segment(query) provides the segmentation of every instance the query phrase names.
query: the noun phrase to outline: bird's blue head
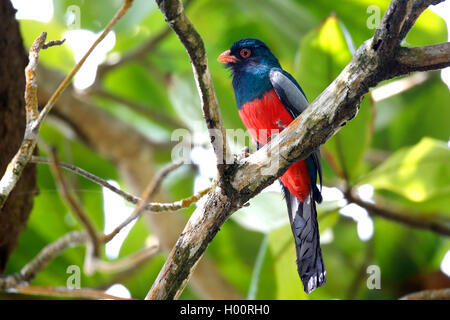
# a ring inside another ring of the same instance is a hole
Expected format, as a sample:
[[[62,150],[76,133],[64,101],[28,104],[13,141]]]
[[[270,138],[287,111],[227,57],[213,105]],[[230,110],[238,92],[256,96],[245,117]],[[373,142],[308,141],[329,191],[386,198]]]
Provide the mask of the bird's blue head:
[[[233,43],[230,49],[222,53],[218,58],[218,62],[226,63],[226,67],[231,69],[235,74],[241,71],[245,71],[257,67],[268,68],[268,69],[276,67],[280,68],[279,60],[275,57],[265,43],[257,39],[245,38]]]
[[[264,42],[256,39],[246,38],[233,43],[230,49],[224,52],[218,57],[218,61],[222,63],[226,63],[226,67],[231,69],[233,73],[233,86],[236,100],[239,110],[247,102],[252,101],[256,98],[261,98],[264,93],[272,88],[269,78],[269,73],[272,68],[281,68],[279,62]]]

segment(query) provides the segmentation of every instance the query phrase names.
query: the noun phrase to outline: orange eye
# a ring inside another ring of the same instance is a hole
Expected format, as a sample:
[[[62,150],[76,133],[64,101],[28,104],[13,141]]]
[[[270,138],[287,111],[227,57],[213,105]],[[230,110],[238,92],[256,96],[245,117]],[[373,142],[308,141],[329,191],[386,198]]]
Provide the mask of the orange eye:
[[[245,48],[241,50],[240,53],[241,57],[244,58],[248,58],[251,54],[251,50],[246,48]]]

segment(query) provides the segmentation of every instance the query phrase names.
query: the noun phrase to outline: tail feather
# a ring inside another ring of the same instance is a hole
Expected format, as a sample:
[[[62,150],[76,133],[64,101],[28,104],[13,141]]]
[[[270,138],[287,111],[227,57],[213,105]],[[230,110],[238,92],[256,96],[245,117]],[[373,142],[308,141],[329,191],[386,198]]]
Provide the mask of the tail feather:
[[[321,251],[318,225],[317,220],[317,213],[314,198],[314,193],[312,192],[306,197],[303,203],[297,197],[293,196],[283,187],[284,192],[288,208],[290,222],[295,241],[297,260],[297,266],[298,272],[303,284],[305,292],[309,293],[318,287],[323,286],[326,281],[326,273]]]

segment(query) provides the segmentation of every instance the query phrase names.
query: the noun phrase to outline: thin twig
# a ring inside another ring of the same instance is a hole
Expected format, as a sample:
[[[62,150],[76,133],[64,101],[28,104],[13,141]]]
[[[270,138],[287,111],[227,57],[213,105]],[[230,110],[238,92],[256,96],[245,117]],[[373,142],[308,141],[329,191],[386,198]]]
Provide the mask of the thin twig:
[[[5,276],[0,276],[0,290],[17,287],[18,285],[29,282],[57,256],[67,248],[88,242],[85,264],[85,272],[88,274],[98,269],[111,271],[123,269],[133,263],[145,261],[157,253],[159,245],[152,245],[122,261],[114,262],[104,262],[92,255],[89,244],[92,236],[89,233],[76,231],[68,234],[43,248],[39,254],[18,273]],[[160,171],[146,189],[142,199],[133,196],[132,201],[137,203],[134,213],[108,235],[104,235],[98,236],[94,228],[94,233],[98,240],[99,244],[107,243],[115,237],[120,231],[124,227],[136,218],[145,210],[150,210],[158,212],[179,210],[179,209],[188,207],[209,192],[211,188],[208,188],[197,193],[188,198],[172,203],[146,203],[148,199],[154,196],[159,189],[164,178],[171,172],[182,165],[182,162],[176,162],[167,166]],[[95,182],[102,181],[107,184],[107,182],[77,167],[65,164],[59,162],[56,156],[53,153],[54,169],[57,183],[61,184],[61,188],[65,198],[70,201],[72,209],[75,211],[81,210],[79,205],[73,204],[74,200],[71,196],[61,172],[56,168],[63,167],[68,168],[74,172],[88,177]],[[51,160],[40,157],[35,157],[32,162],[51,164]],[[88,230],[89,221],[83,212],[79,217]]]
[[[62,253],[66,249],[80,245],[88,241],[89,238],[86,232],[74,231],[63,236],[54,242],[44,247],[35,258],[22,268],[20,272],[13,274],[4,276],[0,276],[0,289],[12,288],[24,283],[31,281],[35,276],[47,266],[49,262]]]
[[[97,184],[101,185],[117,194],[130,203],[138,204],[142,199],[117,188],[109,183],[105,180],[94,175],[85,170],[70,164],[60,162],[60,166]],[[180,209],[185,208],[196,202],[211,190],[211,188],[207,188],[187,198],[171,203],[167,203],[149,202],[144,205],[144,209],[153,213],[158,213],[166,211],[176,211]],[[33,156],[31,160],[32,163],[50,164],[52,161],[44,157]]]
[[[51,158],[50,165],[51,171],[62,199],[67,203],[72,212],[84,227],[86,230],[92,243],[93,249],[93,255],[98,258],[100,251],[100,239],[93,223],[77,200],[73,197],[70,191],[70,188],[61,170],[59,159],[55,149],[50,148],[50,154]]]
[[[92,52],[96,47],[106,36],[111,30],[118,21],[127,13],[131,6],[134,0],[124,0],[124,1],[120,9],[107,25],[100,35],[91,46],[86,53],[82,58],[74,67],[71,71],[65,78],[50,98],[47,103],[42,110],[39,116],[38,126],[40,125],[45,117],[49,113],[57,99],[65,89],[70,83],[72,79],[81,67],[85,61]]]
[[[177,169],[184,164],[183,161],[175,161],[171,163],[162,168],[159,172],[157,172],[153,180],[152,181],[144,191],[142,197],[142,199],[153,199],[156,194],[159,190],[161,186],[164,179],[172,172]]]
[[[373,258],[374,250],[374,239],[370,239],[367,243],[365,250],[365,255],[360,267],[355,277],[348,290],[347,297],[348,300],[352,300],[355,299],[362,282],[366,279],[367,273],[367,267],[369,266],[370,262]]]
[[[62,39],[64,40],[53,40],[45,43],[42,47],[42,49],[46,49],[53,46],[58,46],[63,44],[66,40],[67,39]]]
[[[59,165],[63,168],[70,171],[91,181],[108,189],[117,194],[127,201],[134,204],[138,203],[140,199],[137,197],[120,189],[109,183],[105,180],[85,170],[74,165],[63,162],[60,162]],[[45,164],[49,165],[52,161],[44,157],[36,156],[32,156],[30,162],[34,163]]]
[[[171,164],[164,168],[147,186],[142,194],[140,199],[130,216],[118,226],[110,233],[104,237],[106,242],[112,239],[116,235],[126,226],[141,215],[144,211],[146,207],[146,203],[152,199],[157,192],[163,180],[168,174],[181,166],[184,163],[180,161]]]
[[[372,215],[378,216],[401,223],[407,226],[416,228],[421,229],[429,230],[442,235],[446,236],[450,236],[450,228],[444,224],[438,222],[418,215],[410,212],[403,212],[396,210],[389,209],[381,206],[378,204],[369,203],[364,201],[357,196],[356,196],[350,191],[346,191],[345,195],[348,201],[356,204],[364,208]]]
[[[40,50],[44,47],[47,34],[46,32],[42,32],[40,36],[35,40],[30,49],[29,54],[29,63],[25,69],[26,83],[25,93],[26,123],[30,124],[38,118],[39,111],[38,110],[37,91],[36,72],[36,68],[38,63],[39,55]]]
[[[4,290],[9,288],[13,288],[17,286],[31,281],[40,272],[55,258],[65,250],[72,247],[80,245],[89,241],[90,239],[87,233],[83,231],[74,231],[63,236],[57,240],[43,248],[34,259],[24,266],[20,272],[4,276],[0,276],[0,290]],[[166,211],[185,208],[197,201],[210,190],[206,189],[186,199],[170,204],[163,204]],[[102,243],[105,243],[113,239],[116,234],[104,235],[101,239]],[[96,259],[86,264],[90,267],[94,266],[99,263]],[[145,252],[141,255],[149,257],[149,252]],[[87,254],[87,258],[92,260],[91,256]],[[144,257],[138,255],[139,259]],[[153,248],[148,250],[153,252]]]
[[[181,162],[176,162],[169,165],[160,172],[148,185],[142,194],[141,198],[131,214],[118,226],[110,233],[102,236],[102,241],[106,243],[113,239],[121,230],[134,220],[138,218],[145,210],[145,205],[154,195],[158,190],[162,183],[162,180],[172,171],[176,169],[184,163],[180,161]],[[96,271],[98,267],[106,268],[108,263],[102,261],[98,259],[88,251],[85,261],[85,272],[88,274],[92,274]],[[156,253],[153,249],[152,255]]]
[[[60,297],[78,299],[76,298],[89,299],[99,299],[122,300],[135,300],[132,298],[124,298],[108,294],[103,291],[99,290],[85,288],[75,289],[69,289],[65,287],[58,287],[26,285],[27,286],[20,286],[13,288],[10,292],[29,295],[47,296],[56,297]]]
[[[95,259],[93,265],[95,269],[101,272],[105,272],[109,273],[114,272],[123,272],[143,263],[147,261],[154,256],[159,253],[160,249],[157,239],[153,244],[145,248],[140,250],[133,254],[119,260],[111,261],[106,261],[99,259]]]

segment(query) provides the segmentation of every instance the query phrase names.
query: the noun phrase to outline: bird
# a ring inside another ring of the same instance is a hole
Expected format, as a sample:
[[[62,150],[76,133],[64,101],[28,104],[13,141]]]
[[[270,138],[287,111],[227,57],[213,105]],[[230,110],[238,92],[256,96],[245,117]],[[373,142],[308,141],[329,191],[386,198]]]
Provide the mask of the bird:
[[[218,61],[225,64],[225,68],[231,69],[232,83],[239,115],[245,127],[256,144],[257,149],[269,142],[273,135],[282,131],[310,105],[303,90],[291,74],[283,70],[278,60],[265,43],[257,39],[245,38],[233,43],[230,48],[218,56]],[[326,272],[320,245],[320,238],[317,217],[316,203],[322,203],[322,174],[320,148],[313,151],[306,159],[294,162],[279,179],[287,206],[288,215],[295,243],[297,270],[306,293],[310,293],[317,288],[323,286],[326,281]],[[316,186],[318,177],[320,182],[320,187]]]

